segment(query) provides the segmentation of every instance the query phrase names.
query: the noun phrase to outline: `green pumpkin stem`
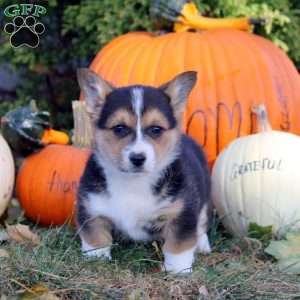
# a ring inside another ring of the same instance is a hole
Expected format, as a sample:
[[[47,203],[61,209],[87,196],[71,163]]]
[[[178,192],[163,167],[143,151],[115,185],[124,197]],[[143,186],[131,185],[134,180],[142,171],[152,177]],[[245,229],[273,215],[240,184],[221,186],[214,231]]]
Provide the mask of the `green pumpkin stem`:
[[[258,132],[265,132],[273,130],[269,121],[267,110],[264,104],[261,104],[252,108],[252,112],[257,116],[257,126]]]
[[[86,110],[86,106],[84,101],[73,101],[72,103],[74,122],[74,133],[72,139],[73,144],[77,147],[86,148],[90,148],[92,143],[92,129],[91,122]]]

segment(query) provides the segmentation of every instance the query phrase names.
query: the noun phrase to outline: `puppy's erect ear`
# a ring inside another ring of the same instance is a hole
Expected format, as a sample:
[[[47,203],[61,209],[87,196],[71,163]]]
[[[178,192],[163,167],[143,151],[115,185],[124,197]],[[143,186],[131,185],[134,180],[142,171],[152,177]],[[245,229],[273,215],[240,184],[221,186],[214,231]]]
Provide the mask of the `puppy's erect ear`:
[[[79,85],[84,95],[84,98],[86,102],[87,111],[93,119],[97,119],[105,101],[107,95],[113,90],[113,86],[98,75],[94,72],[86,68],[82,68],[77,70],[77,76]]]
[[[197,72],[193,71],[188,71],[178,75],[170,81],[160,86],[161,90],[170,97],[170,103],[173,108],[175,115],[177,119],[181,119],[181,116],[185,106],[187,99],[197,80]]]

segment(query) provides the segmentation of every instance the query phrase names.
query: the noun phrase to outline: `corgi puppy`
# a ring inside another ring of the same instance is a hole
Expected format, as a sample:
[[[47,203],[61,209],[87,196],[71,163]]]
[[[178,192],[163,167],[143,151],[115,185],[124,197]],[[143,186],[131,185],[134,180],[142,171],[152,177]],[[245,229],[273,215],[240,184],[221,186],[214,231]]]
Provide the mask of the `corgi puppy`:
[[[210,210],[210,177],[206,159],[202,150],[193,140],[181,132],[183,112],[187,98],[196,81],[196,72],[186,72],[179,75],[169,82],[157,88],[139,85],[117,88],[88,69],[79,69],[78,74],[78,81],[85,98],[87,109],[92,122],[94,133],[93,149],[80,182],[77,201],[77,223],[83,252],[87,255],[111,259],[111,247],[113,240],[113,233],[117,232],[130,239],[140,241],[162,240],[165,270],[174,273],[191,272],[195,251],[206,253],[211,252],[207,234],[207,229]]]

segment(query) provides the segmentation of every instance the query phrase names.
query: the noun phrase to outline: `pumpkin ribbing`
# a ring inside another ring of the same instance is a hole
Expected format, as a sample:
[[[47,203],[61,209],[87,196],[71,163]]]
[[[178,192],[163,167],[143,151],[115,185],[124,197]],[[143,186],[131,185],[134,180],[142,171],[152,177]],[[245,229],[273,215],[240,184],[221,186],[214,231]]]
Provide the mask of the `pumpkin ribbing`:
[[[15,169],[13,157],[10,149],[7,143],[0,133],[0,217],[6,209],[11,198],[12,193],[14,185],[14,181]]]
[[[273,128],[300,134],[300,119],[296,117],[300,112],[300,77],[292,63],[284,53],[269,41],[250,33],[227,29],[219,29],[195,33],[188,32],[178,33],[173,33],[157,36],[146,33],[131,33],[118,37],[101,50],[92,63],[90,68],[118,87],[133,84],[143,84],[157,86],[169,80],[178,73],[189,70],[198,71],[198,81],[190,96],[185,112],[184,125],[184,130],[204,146],[210,162],[214,161],[218,153],[231,141],[237,137],[252,133],[254,124],[251,115],[251,106],[264,102],[268,110]]]
[[[258,120],[258,133],[237,139],[229,144],[221,153],[217,159],[212,171],[212,198],[216,208],[226,228],[232,233],[239,236],[247,234],[249,223],[255,223],[261,226],[267,226],[271,225],[275,234],[285,233],[286,231],[300,228],[300,188],[299,184],[300,178],[299,174],[300,162],[300,137],[290,133],[272,130],[269,124],[265,108],[262,104],[254,110]]]

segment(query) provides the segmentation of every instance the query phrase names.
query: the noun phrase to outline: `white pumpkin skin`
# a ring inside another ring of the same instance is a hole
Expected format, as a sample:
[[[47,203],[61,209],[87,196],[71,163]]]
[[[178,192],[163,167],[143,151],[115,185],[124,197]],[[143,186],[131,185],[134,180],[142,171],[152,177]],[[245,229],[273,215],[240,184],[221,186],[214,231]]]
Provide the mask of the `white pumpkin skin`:
[[[213,168],[212,175],[212,195],[214,204],[224,224],[227,229],[233,234],[237,236],[242,236],[247,233],[249,223],[252,222],[262,226],[272,225],[274,234],[291,227],[296,228],[300,228],[300,137],[293,134],[276,131],[267,131],[240,138],[232,142],[218,157]]]
[[[0,133],[0,216],[2,215],[7,207],[12,195],[14,184],[15,174],[15,170],[13,157],[10,149],[7,143],[4,139]]]

